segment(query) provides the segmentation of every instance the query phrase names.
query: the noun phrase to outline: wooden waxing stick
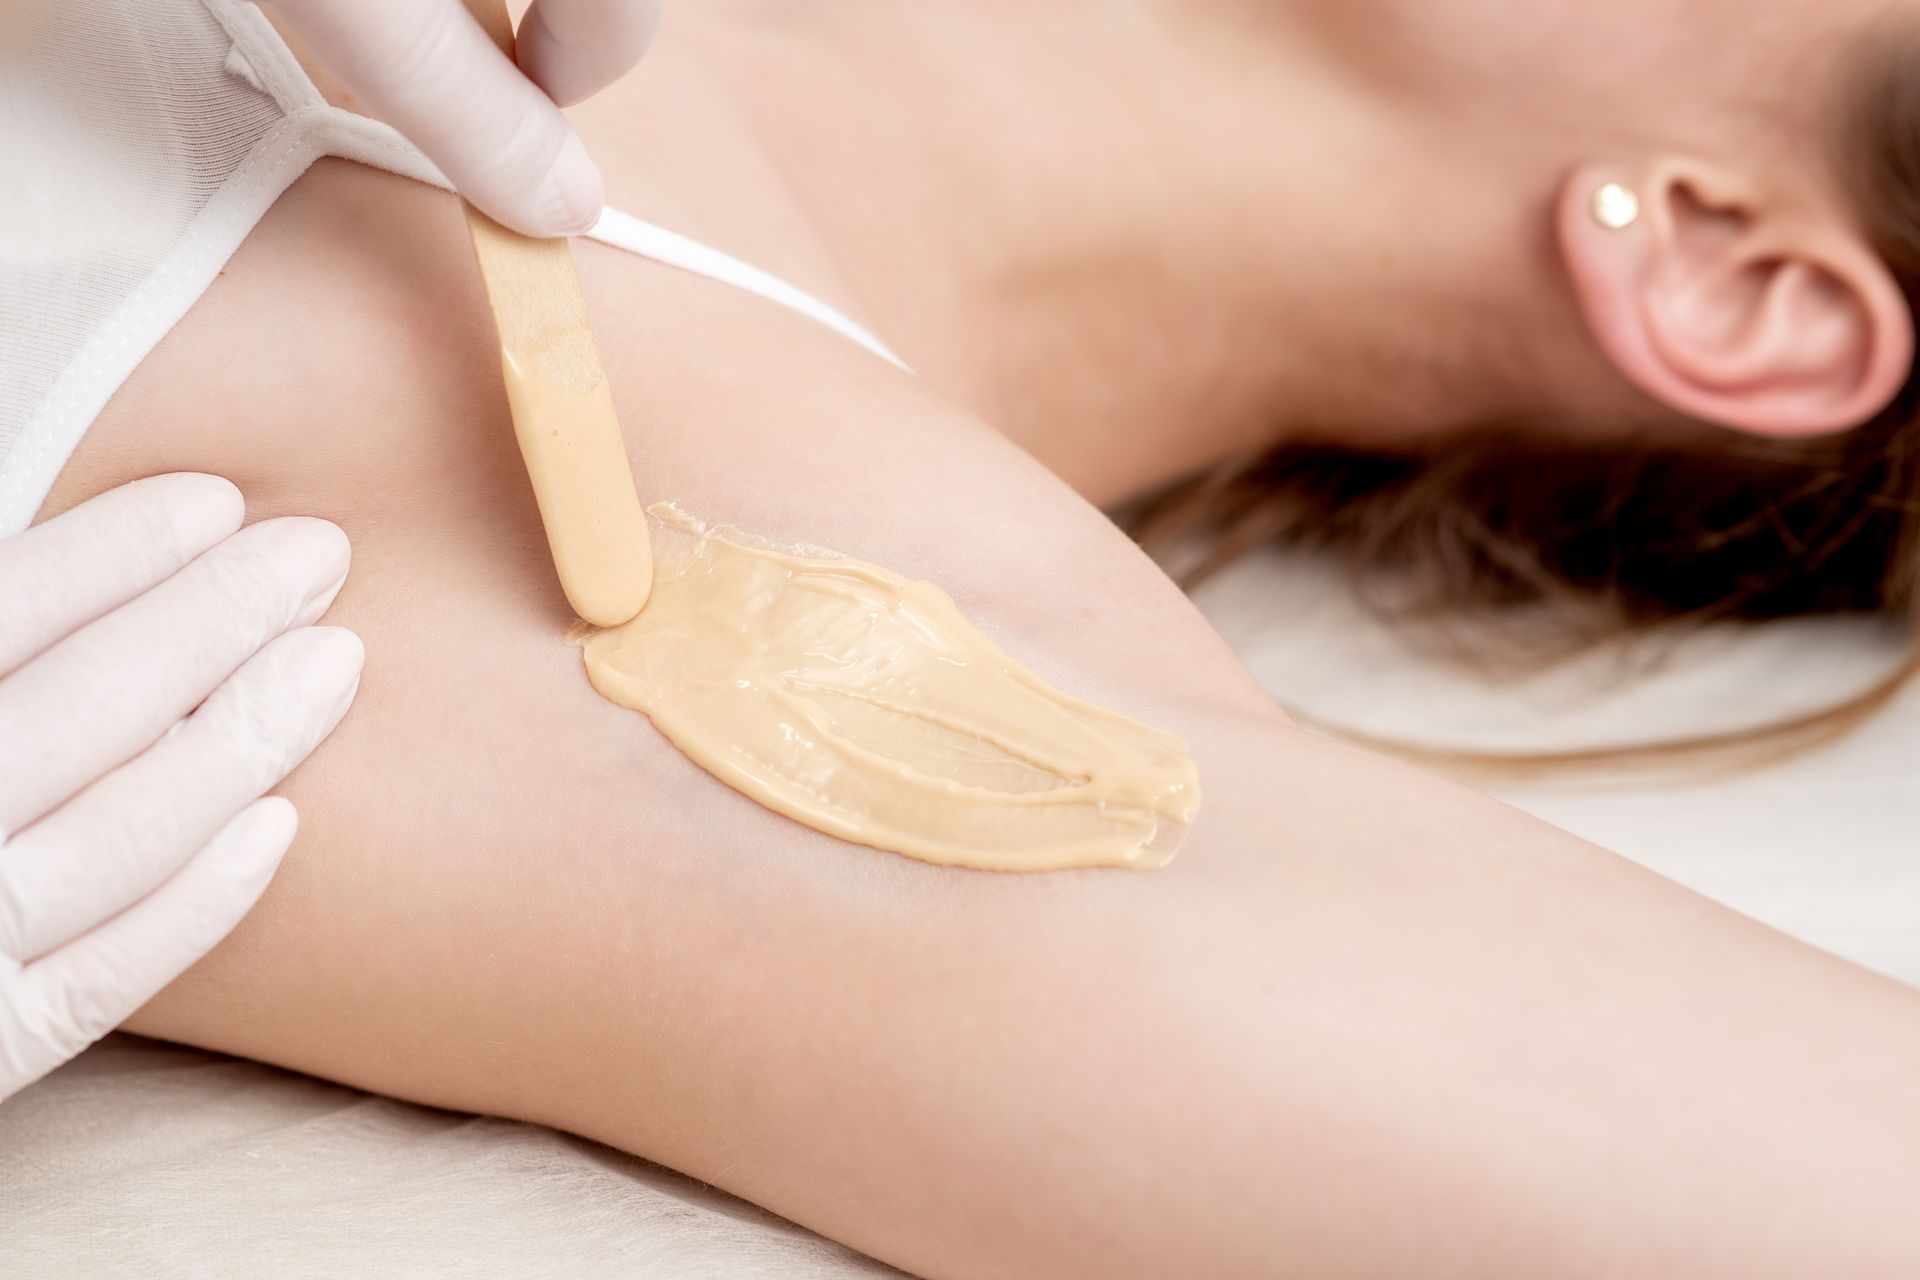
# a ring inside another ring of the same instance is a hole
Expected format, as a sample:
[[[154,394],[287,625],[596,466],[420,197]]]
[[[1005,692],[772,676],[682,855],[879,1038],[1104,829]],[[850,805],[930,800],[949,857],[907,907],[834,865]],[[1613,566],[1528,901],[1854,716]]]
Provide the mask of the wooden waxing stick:
[[[464,211],[499,340],[510,412],[560,583],[576,614],[598,627],[618,626],[634,617],[646,603],[653,576],[646,518],[638,498],[609,388],[591,333],[583,295],[566,238],[535,239],[507,229],[468,203]],[[466,6],[510,60],[515,56],[514,32],[504,0],[465,0]]]

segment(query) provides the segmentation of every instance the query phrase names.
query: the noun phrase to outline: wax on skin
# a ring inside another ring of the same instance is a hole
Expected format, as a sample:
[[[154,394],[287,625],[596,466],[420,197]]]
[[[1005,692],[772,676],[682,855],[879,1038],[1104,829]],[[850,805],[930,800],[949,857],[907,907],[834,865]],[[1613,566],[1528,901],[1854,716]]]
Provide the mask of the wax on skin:
[[[1057,691],[989,641],[941,590],[854,558],[777,551],[730,530],[710,530],[670,505],[649,509],[654,576],[646,607],[630,622],[580,636],[588,677],[601,695],[642,713],[695,763],[751,799],[810,827],[850,841],[943,865],[998,871],[1043,871],[1082,867],[1158,868],[1169,861],[1200,806],[1197,772],[1180,738]]]

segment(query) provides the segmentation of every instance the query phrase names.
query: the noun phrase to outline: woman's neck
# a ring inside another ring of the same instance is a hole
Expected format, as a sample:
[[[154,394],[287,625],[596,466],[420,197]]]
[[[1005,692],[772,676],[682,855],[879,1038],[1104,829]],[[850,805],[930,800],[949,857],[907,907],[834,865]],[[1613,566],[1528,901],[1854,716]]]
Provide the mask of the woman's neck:
[[[612,203],[713,241],[836,302],[873,327],[934,386],[981,414],[1097,502],[1117,501],[1214,462],[1288,440],[1390,448],[1507,411],[1470,372],[1489,363],[1456,344],[1466,334],[1497,350],[1540,289],[1536,245],[1497,202],[1512,189],[1510,175],[1476,174],[1453,139],[1340,69],[1340,59],[1276,25],[1271,7],[1218,0],[974,0],[939,5],[710,0],[671,8],[659,47],[634,77],[573,113],[607,176]]]
[[[1210,23],[1191,8],[1164,24],[1149,5],[1095,0],[895,6],[820,2],[801,9],[755,0],[716,1],[687,30],[794,196],[857,307],[933,382],[1000,426],[1096,500],[1115,500],[1211,462],[1288,438],[1387,446],[1488,410],[1437,376],[1452,361],[1426,335],[1443,309],[1458,324],[1486,319],[1499,304],[1471,256],[1412,253],[1414,234],[1469,243],[1495,215],[1455,199],[1404,223],[1420,181],[1401,108],[1382,105],[1330,70],[1334,63],[1223,6]],[[1480,275],[1480,305],[1461,311],[1459,281]]]
[[[1287,441],[1395,448],[1518,411],[1487,353],[1520,349],[1514,315],[1536,315],[1547,254],[1516,218],[1501,155],[1464,154],[1423,113],[1340,71],[1341,58],[1280,26],[1273,7],[1233,0],[970,0],[970,4],[879,6],[844,1],[710,0],[672,10],[659,49],[627,83],[573,111],[621,206],[717,242],[865,319],[935,386],[1002,429],[1095,502],[1115,502],[1217,461]]]

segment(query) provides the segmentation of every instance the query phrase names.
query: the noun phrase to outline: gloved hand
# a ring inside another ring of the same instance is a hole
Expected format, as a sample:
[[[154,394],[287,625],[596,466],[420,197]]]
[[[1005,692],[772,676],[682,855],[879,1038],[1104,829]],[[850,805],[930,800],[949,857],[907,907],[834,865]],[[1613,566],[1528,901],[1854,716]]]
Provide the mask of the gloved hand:
[[[471,202],[500,222],[530,235],[581,234],[597,220],[603,204],[602,177],[558,107],[585,100],[637,65],[651,41],[664,0],[536,0],[518,30],[518,67],[504,58],[458,0],[272,0],[272,6],[321,60],[380,117],[407,136]]]
[[[19,1090],[115,1027],[230,931],[262,893],[294,835],[295,813],[284,798],[262,798],[330,733],[355,694],[364,653],[352,632],[309,625],[328,608],[348,572],[349,546],[337,526],[305,517],[268,520],[242,530],[243,500],[231,483],[208,475],[176,474],[133,482],[0,543],[0,1099]]]

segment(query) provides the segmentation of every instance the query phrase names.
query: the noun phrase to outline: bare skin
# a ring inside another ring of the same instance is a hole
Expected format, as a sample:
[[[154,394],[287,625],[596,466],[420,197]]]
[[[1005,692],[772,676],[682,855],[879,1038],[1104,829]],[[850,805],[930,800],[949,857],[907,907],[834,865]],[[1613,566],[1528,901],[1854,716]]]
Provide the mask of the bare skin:
[[[585,684],[505,417],[484,309],[453,200],[402,181],[329,161],[277,205],[206,298],[139,371],[85,442],[46,512],[140,474],[198,468],[234,478],[261,517],[297,511],[336,519],[354,540],[356,569],[331,619],[358,631],[370,654],[356,710],[288,786],[304,828],[270,894],[232,940],[141,1014],[134,1027],[424,1102],[556,1124],[675,1166],[927,1277],[1243,1275],[1898,1275],[1919,1271],[1920,995],[1805,947],[1488,799],[1294,729],[1173,586],[1090,504],[1232,447],[1231,434],[1157,442],[1116,470],[1056,476],[975,412],[1012,384],[921,324],[887,328],[935,376],[922,383],[767,305],[590,244],[576,251],[643,493],[772,538],[832,545],[942,585],[991,635],[1057,685],[1183,734],[1195,750],[1208,803],[1180,858],[1166,871],[1008,878],[934,868],[821,838],[730,793]],[[849,279],[741,116],[696,60],[671,60],[582,117],[619,203],[742,252],[872,317],[894,310]],[[671,109],[710,124],[701,145],[637,125]],[[1018,412],[1014,436],[1050,461],[1077,451]]]

